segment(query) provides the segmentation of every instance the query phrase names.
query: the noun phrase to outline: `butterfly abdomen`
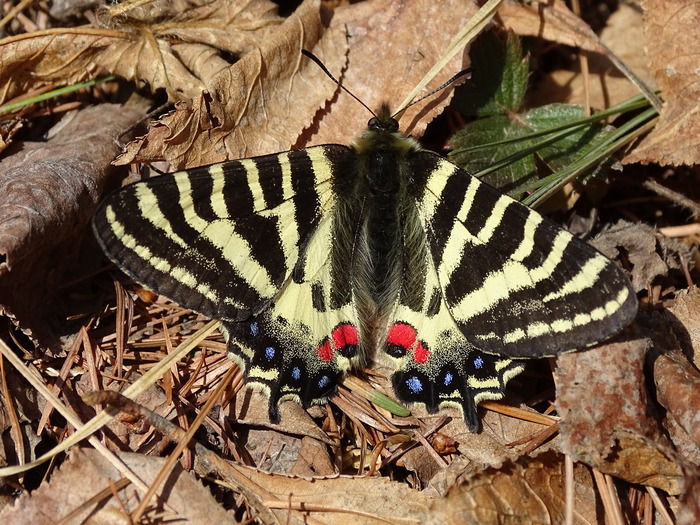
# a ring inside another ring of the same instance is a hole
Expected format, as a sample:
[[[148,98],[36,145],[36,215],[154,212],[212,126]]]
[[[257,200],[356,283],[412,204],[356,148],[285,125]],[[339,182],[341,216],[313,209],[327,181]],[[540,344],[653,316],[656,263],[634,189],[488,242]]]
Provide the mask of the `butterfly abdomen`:
[[[370,121],[369,128],[352,146],[354,161],[352,166],[337,175],[334,186],[338,202],[335,212],[335,240],[340,246],[334,255],[336,260],[334,267],[346,267],[347,260],[351,261],[349,271],[352,299],[357,310],[361,344],[371,352],[383,343],[387,325],[405,283],[407,268],[414,270],[411,260],[414,254],[425,254],[425,237],[421,229],[414,200],[409,194],[411,179],[411,157],[421,149],[415,142],[396,132],[398,126],[385,109]],[[408,242],[418,250],[407,250],[406,230],[422,233]],[[423,290],[420,285],[412,290]]]

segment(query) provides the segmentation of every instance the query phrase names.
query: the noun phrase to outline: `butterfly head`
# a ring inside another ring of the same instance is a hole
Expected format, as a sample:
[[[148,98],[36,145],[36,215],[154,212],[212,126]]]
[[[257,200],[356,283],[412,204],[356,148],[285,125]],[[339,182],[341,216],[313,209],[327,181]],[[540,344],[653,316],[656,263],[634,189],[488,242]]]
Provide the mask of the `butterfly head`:
[[[391,112],[388,105],[384,103],[369,121],[367,129],[359,138],[354,141],[352,145],[356,152],[361,155],[373,152],[393,152],[399,156],[403,156],[412,152],[420,149],[417,143],[412,139],[399,132],[399,122]]]
[[[399,126],[398,122],[390,112],[388,104],[384,103],[379,110],[368,122],[368,130],[381,133],[394,133],[398,132]]]

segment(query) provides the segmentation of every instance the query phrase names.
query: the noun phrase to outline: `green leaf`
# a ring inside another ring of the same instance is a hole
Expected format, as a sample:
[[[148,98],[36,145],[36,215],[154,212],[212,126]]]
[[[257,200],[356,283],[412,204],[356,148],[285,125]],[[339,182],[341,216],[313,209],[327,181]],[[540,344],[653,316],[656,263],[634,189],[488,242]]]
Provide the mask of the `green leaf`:
[[[508,111],[516,111],[521,108],[526,94],[529,71],[529,59],[524,56],[519,38],[512,32],[499,33],[491,31],[482,34],[472,45],[470,53],[471,58],[472,77],[470,81],[456,89],[454,106],[457,111],[467,115],[484,117],[502,114]]]

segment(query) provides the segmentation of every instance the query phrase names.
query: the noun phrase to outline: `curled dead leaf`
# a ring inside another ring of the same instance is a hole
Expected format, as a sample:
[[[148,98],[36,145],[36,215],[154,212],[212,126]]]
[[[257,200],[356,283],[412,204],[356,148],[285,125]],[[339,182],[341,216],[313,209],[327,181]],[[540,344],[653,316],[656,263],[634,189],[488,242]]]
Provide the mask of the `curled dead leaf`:
[[[338,75],[345,62],[346,41],[344,27],[323,31],[318,0],[307,0],[288,18],[232,65],[218,68],[201,90],[192,97],[192,102],[178,104],[175,110],[152,125],[147,135],[130,144],[118,160],[118,164],[165,159],[176,169],[213,163],[229,159],[247,157],[289,149],[297,140],[303,129],[310,125],[314,114],[337,88],[314,64],[302,57],[301,49],[310,49],[320,57],[333,74]]]
[[[664,165],[695,165],[700,163],[700,102],[700,78],[697,64],[700,59],[700,35],[697,30],[697,22],[700,15],[700,5],[693,2],[680,2],[673,0],[644,2],[644,19],[646,35],[653,35],[648,41],[646,51],[651,63],[650,67],[662,92],[665,102],[658,124],[633,152],[624,159],[625,163],[656,163]]]

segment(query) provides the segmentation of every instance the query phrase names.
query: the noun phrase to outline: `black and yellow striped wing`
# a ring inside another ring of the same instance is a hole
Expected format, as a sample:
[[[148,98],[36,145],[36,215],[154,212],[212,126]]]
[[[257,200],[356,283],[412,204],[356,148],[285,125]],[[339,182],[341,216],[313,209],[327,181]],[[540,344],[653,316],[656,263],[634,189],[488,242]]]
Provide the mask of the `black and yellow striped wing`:
[[[426,176],[418,203],[430,250],[448,307],[460,330],[471,343],[489,353],[528,358],[550,356],[590,345],[618,332],[635,317],[637,306],[636,296],[623,270],[586,243],[539,214],[477,179],[440,157],[429,152],[420,152],[422,168],[417,172]]]
[[[200,313],[222,320],[231,356],[244,370],[247,384],[269,396],[271,419],[278,419],[278,404],[289,399],[307,406],[325,401],[335,388],[339,377],[358,361],[358,322],[349,291],[339,303],[333,290],[347,289],[346,275],[333,274],[330,259],[333,248],[335,195],[332,189],[332,173],[339,167],[353,162],[351,149],[338,144],[212,165],[161,176],[127,186],[108,197],[97,210],[92,224],[97,239],[112,261],[136,281]]]
[[[268,306],[294,269],[303,245],[317,226],[322,216],[333,204],[331,159],[327,157],[328,148],[311,148],[251,159],[232,161],[160,176],[125,187],[104,200],[96,212],[93,222],[95,234],[105,253],[131,278],[187,307],[213,318],[232,321],[244,320]]]
[[[392,380],[397,395],[405,402],[425,404],[430,411],[448,407],[458,407],[471,431],[478,428],[476,406],[480,400],[501,398],[507,381],[522,371],[524,363],[517,359],[552,356],[596,343],[618,332],[634,318],[637,307],[636,297],[623,271],[593,248],[535,212],[431,152],[419,151],[411,156],[412,180],[408,197],[415,207],[423,236],[422,261],[404,270],[404,280],[398,303],[387,328],[385,351],[397,368]],[[408,238],[415,229],[412,218],[406,217],[404,238]],[[415,258],[416,248],[403,259]]]

